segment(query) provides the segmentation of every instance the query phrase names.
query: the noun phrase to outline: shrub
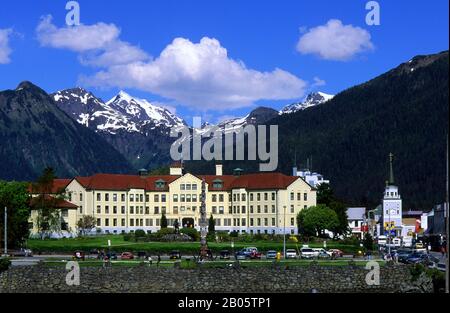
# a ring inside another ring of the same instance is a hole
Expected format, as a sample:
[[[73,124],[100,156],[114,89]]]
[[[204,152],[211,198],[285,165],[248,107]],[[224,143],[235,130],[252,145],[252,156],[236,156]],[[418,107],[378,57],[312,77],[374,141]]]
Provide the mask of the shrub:
[[[234,231],[230,232],[230,237],[237,238],[239,234],[237,231]]]
[[[160,238],[165,235],[172,234],[176,233],[174,232],[176,231],[172,228],[162,228],[157,232],[157,236]]]
[[[0,272],[8,270],[11,264],[11,260],[10,262],[9,258],[0,258]]]
[[[146,234],[144,230],[140,229],[139,229],[137,230],[136,230],[134,234],[135,238],[135,241],[142,240],[143,242],[146,238]]]
[[[130,233],[127,233],[123,235],[123,240],[125,241],[129,241],[134,240],[134,235]]]
[[[200,235],[198,231],[194,228],[182,228],[180,231],[180,233],[185,234],[191,237],[194,241],[198,241],[200,237]]]

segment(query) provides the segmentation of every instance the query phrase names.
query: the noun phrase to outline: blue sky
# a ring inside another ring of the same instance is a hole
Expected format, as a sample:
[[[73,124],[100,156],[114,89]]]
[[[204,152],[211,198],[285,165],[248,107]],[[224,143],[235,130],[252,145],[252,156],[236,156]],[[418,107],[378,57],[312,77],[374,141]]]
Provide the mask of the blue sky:
[[[67,38],[81,32],[66,32],[66,1],[48,0],[25,1],[2,2],[0,12],[0,90],[13,89],[23,80],[29,80],[50,92],[81,85],[106,101],[122,89],[133,95],[175,108],[178,114],[189,121],[195,115],[201,115],[212,122],[231,116],[242,116],[260,104],[278,109],[285,105],[302,99],[308,92],[317,90],[334,94],[379,75],[416,55],[434,53],[448,49],[448,0],[418,1],[379,1],[381,26],[366,25],[366,1],[305,1],[224,0],[104,1],[80,0],[80,18],[87,40],[83,42],[78,38]],[[334,30],[343,38],[335,43]]]

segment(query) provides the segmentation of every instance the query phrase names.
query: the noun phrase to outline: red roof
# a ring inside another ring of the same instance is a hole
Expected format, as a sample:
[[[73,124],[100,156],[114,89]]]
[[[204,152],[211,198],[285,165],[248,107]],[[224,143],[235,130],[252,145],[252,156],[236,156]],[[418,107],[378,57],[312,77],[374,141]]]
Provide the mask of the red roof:
[[[158,175],[146,176],[132,175],[110,174],[96,174],[89,177],[76,177],[75,179],[85,188],[89,190],[118,190],[125,191],[131,189],[143,189],[147,191],[168,191],[168,185],[180,177],[175,175]],[[211,191],[227,191],[236,188],[244,188],[250,190],[285,189],[300,177],[289,176],[279,173],[268,173],[245,174],[240,176],[226,175],[216,176],[218,175],[195,175],[200,179],[204,178]],[[222,181],[222,188],[214,188],[214,181]],[[164,188],[157,188],[157,181],[165,181]],[[54,184],[55,185],[62,183],[62,181]],[[68,185],[67,182],[64,187]]]
[[[62,209],[76,209],[79,208],[75,205],[63,199],[58,199],[53,197],[49,195],[45,195],[44,198],[46,203],[50,204],[53,208]],[[33,208],[37,205],[38,202],[42,200],[42,197],[38,196],[40,197],[35,197],[31,198],[30,203],[30,207]]]

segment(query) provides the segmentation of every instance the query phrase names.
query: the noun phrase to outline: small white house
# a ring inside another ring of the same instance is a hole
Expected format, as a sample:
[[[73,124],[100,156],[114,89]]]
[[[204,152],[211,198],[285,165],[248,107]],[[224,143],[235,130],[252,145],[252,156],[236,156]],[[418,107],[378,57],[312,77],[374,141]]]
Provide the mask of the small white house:
[[[365,220],[366,208],[364,207],[354,207],[350,208],[347,208],[348,224],[351,231],[352,235],[358,236],[359,238],[363,239],[364,233],[362,230],[362,226],[364,225],[366,218]]]

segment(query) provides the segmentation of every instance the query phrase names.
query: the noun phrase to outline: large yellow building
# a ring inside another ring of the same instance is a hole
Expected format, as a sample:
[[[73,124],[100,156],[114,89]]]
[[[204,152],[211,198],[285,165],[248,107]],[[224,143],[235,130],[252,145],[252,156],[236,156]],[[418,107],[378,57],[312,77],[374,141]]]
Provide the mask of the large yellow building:
[[[201,192],[202,180],[205,180],[207,216],[213,215],[216,230],[235,231],[242,233],[264,233],[268,234],[297,233],[296,217],[299,211],[307,207],[316,205],[316,190],[299,177],[287,176],[280,173],[267,173],[222,175],[222,165],[216,165],[216,175],[195,175],[183,172],[181,166],[173,165],[170,170],[170,175],[130,175],[98,174],[88,177],[77,177],[71,180],[59,180],[58,185],[65,185],[67,200],[78,207],[74,210],[69,209],[61,211],[65,223],[66,235],[77,235],[76,222],[84,215],[95,216],[97,223],[97,231],[104,233],[122,233],[141,229],[154,232],[159,230],[162,213],[166,215],[170,227],[177,219],[181,227],[192,227],[199,228]]]

